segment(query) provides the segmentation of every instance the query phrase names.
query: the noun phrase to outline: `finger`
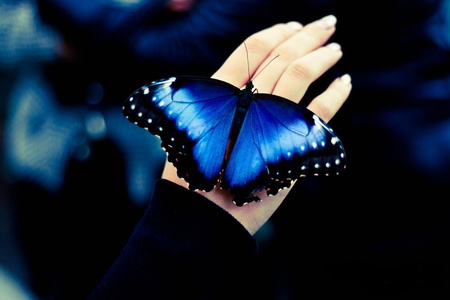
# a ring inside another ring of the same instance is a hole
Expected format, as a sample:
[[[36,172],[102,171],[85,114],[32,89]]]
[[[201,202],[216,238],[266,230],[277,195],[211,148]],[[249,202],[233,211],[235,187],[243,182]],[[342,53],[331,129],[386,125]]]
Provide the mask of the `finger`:
[[[336,19],[333,15],[329,15],[304,27],[300,24],[296,22],[291,22],[284,24],[277,24],[269,28],[256,33],[246,39],[246,41],[237,48],[223,65],[213,76],[214,77],[231,83],[241,88],[254,74],[258,74],[276,55],[281,59],[274,60],[275,65],[270,73],[271,78],[276,79],[280,76],[288,64],[293,60],[323,45],[331,36],[335,30]],[[243,68],[248,65],[248,72]],[[274,81],[270,89],[272,89],[276,81]],[[268,76],[267,71],[264,75]],[[249,58],[247,62],[247,54]]]
[[[326,90],[321,94],[312,100],[308,107],[308,108],[326,122],[330,121],[338,111],[349,96],[350,92],[352,88],[351,79],[350,75],[346,74],[334,80]]]
[[[276,83],[287,67],[294,61],[323,46],[335,32],[335,25],[337,20],[332,14],[319,20],[306,25],[303,29],[277,46],[267,58],[260,65],[253,80],[254,85],[257,86],[260,92],[270,92],[274,87]],[[263,81],[265,82],[264,87],[259,83]],[[266,85],[272,81],[272,86],[268,86]],[[267,67],[266,71],[262,69]]]
[[[274,51],[283,58],[286,58],[288,63],[293,60],[296,59],[325,44],[330,37],[332,36],[336,29],[337,18],[333,15],[329,15],[306,25],[303,29],[279,45]]]
[[[298,102],[305,94],[310,84],[322,75],[334,65],[336,64],[343,55],[339,44],[332,43],[307,54],[299,59],[292,62],[286,69],[277,81],[274,89],[270,91],[270,83],[273,79],[269,76],[262,77],[257,85],[255,85],[260,93],[272,93],[283,97],[293,101]]]
[[[290,23],[277,24],[254,34],[247,38],[245,42],[240,45],[230,56],[216,73],[212,77],[228,82],[236,86],[241,87],[249,80],[251,76],[260,65],[280,43],[288,39],[302,28],[301,24],[297,22],[288,22]],[[248,61],[247,57],[252,57]]]

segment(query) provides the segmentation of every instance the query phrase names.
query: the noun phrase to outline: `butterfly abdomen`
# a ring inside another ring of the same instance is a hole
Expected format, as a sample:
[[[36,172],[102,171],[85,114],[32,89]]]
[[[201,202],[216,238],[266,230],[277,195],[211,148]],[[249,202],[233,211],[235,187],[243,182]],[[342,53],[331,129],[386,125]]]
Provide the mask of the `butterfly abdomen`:
[[[238,99],[235,112],[233,117],[231,130],[229,136],[230,144],[233,145],[238,136],[240,131],[251,101],[255,101],[253,89],[253,84],[250,80],[246,85],[245,88],[240,91],[237,95]]]

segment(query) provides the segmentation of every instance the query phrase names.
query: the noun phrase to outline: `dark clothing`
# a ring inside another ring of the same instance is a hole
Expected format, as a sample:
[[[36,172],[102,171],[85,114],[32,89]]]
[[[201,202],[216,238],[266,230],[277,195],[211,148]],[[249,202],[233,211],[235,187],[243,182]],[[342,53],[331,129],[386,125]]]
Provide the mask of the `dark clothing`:
[[[166,180],[160,180],[156,185],[154,195],[144,215],[138,224],[122,253],[89,299],[215,299],[228,294],[222,289],[228,285],[243,284],[246,274],[251,274],[249,267],[256,254],[257,248],[255,240],[239,222],[222,209],[202,196]]]

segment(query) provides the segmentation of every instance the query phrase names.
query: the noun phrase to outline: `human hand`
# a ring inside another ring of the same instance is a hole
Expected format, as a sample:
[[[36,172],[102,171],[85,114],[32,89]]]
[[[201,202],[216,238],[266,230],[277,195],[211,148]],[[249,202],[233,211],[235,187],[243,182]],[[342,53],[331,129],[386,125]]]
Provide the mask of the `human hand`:
[[[225,81],[242,88],[249,81],[247,67],[251,70],[249,75],[258,74],[276,55],[280,56],[270,63],[270,71],[261,72],[253,81],[254,85],[260,93],[272,93],[298,103],[306,92],[310,84],[337,63],[342,56],[342,52],[340,47],[337,43],[325,44],[335,31],[336,20],[334,16],[329,16],[303,26],[296,22],[275,25],[252,35],[246,39],[245,44],[241,44],[231,55],[222,66],[212,77]],[[196,191],[224,209],[237,219],[251,234],[255,234],[259,229],[271,216],[280,205],[291,189],[280,190],[275,196],[268,196],[264,190],[257,194],[262,201],[248,203],[241,207],[234,204],[232,200],[233,196],[227,191],[216,188],[209,192]],[[334,116],[348,97],[351,90],[350,76],[345,75],[332,82],[326,90],[311,101],[307,108],[327,122]],[[177,171],[171,163],[166,163],[162,177],[186,187],[186,182],[177,176]],[[245,45],[248,51],[249,63],[247,59]]]

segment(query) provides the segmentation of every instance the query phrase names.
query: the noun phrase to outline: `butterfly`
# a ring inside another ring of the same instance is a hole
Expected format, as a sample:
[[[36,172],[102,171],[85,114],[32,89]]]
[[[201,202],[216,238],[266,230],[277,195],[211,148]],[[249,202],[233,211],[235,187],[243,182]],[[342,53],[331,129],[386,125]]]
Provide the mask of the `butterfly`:
[[[276,195],[280,189],[287,188],[300,177],[311,175],[320,176],[339,174],[346,167],[346,155],[341,141],[329,126],[319,117],[305,107],[284,98],[270,94],[258,93],[250,79],[243,90],[221,80],[206,77],[186,76],[179,76],[157,80],[143,86],[132,93],[123,105],[123,114],[130,121],[147,130],[161,139],[161,146],[166,152],[169,160],[177,169],[178,176],[187,182],[190,190],[210,191],[217,185],[231,193],[235,204],[241,206],[247,203],[261,200],[256,194],[264,189],[268,195]]]

